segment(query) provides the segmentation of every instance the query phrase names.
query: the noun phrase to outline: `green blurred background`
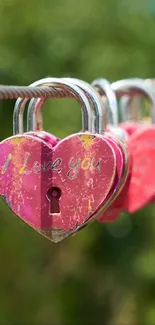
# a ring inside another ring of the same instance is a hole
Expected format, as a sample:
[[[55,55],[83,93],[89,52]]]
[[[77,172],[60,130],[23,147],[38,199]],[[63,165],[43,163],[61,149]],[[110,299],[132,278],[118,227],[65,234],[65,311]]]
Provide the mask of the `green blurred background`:
[[[86,229],[58,244],[54,244],[42,237],[22,222],[10,212],[3,202],[0,202],[0,259],[1,263],[0,272],[0,324],[9,325],[19,324],[34,325],[106,324],[111,325],[151,325],[155,323],[155,208],[150,206],[134,215],[122,214],[117,222],[109,225],[94,223]],[[27,85],[41,78],[52,76],[60,77],[67,76],[81,78],[89,82],[98,77],[104,77],[112,81],[123,78],[136,77],[155,77],[155,1],[139,0],[80,0],[76,1],[70,0],[22,0],[0,0],[0,84],[6,84]],[[81,114],[78,105],[71,100],[48,100],[45,106],[44,113],[45,129],[61,137],[65,136],[80,129],[81,125]],[[12,116],[14,100],[0,102],[0,134],[1,140],[12,134]]]

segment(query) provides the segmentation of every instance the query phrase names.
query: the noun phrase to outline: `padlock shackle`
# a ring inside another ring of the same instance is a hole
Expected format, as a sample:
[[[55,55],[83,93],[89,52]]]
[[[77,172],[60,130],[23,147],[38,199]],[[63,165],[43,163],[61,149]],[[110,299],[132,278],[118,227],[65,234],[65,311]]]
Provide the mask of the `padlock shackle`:
[[[45,97],[44,99],[38,98],[34,98],[32,99],[31,99],[28,105],[27,116],[27,132],[33,131],[35,132],[39,131],[43,131],[43,116],[42,112],[43,106],[45,103],[47,99]]]
[[[69,82],[59,78],[46,78],[39,80],[31,84],[30,87],[42,86],[53,87],[71,92],[75,98],[80,103],[82,112],[82,127],[83,131],[87,131],[91,132],[92,128],[92,124],[91,107],[89,102],[84,92],[77,86]],[[28,100],[27,98],[18,98],[15,104],[13,115],[13,134],[22,134],[24,131],[23,120],[23,116],[25,108],[25,106]],[[31,118],[30,114],[28,118]]]
[[[86,82],[82,80],[74,78],[63,78],[63,80],[71,83],[80,88],[84,92],[88,99],[90,103],[92,110],[92,131],[102,134],[106,126],[106,122],[103,110],[103,105],[99,95],[97,93],[93,88],[93,87]],[[35,122],[37,121],[41,121],[42,119],[42,114],[43,100],[41,103],[40,98],[36,100],[34,99],[30,101],[28,109],[27,130],[39,131],[40,129],[40,123],[39,125]]]
[[[111,86],[114,91],[119,93],[120,91],[124,92],[123,91],[137,90],[142,92],[146,98],[150,101],[151,105],[151,112],[152,122],[154,125],[155,121],[155,92],[153,91],[153,87],[150,87],[150,84],[143,79],[137,78],[134,78],[130,79],[126,79],[117,81],[112,83]]]
[[[139,121],[139,116],[141,116],[141,105],[142,97],[140,96],[135,96],[131,98],[129,95],[125,95],[121,97],[119,101],[120,113],[121,117],[121,121],[124,122],[129,120],[133,120],[137,122]],[[134,109],[133,111],[131,106],[134,101],[136,101],[136,106],[135,104]]]
[[[115,92],[112,90],[110,82],[106,79],[102,78],[98,79],[97,79],[92,82],[92,86],[99,89],[100,94],[101,96],[105,95],[107,99],[108,103],[108,109],[109,107],[112,123],[113,126],[118,127],[118,111],[117,98]]]
[[[121,119],[124,123],[127,120],[132,120],[140,122],[142,121],[138,119],[140,118],[138,117],[142,117],[141,111],[142,109],[142,96],[145,97],[144,94],[143,95],[142,93],[138,95],[138,94],[133,97],[133,96],[128,95],[124,95],[121,97],[120,98],[119,104],[121,117]],[[155,88],[155,79],[140,79],[150,86]],[[136,105],[135,105],[133,114],[132,115],[131,108],[132,102],[133,102],[135,98],[136,102]]]
[[[68,81],[72,82],[83,90],[87,96],[91,104],[92,110],[92,117],[93,115],[92,124],[92,129],[97,133],[102,134],[106,127],[106,119],[103,105],[102,101],[100,97],[94,88],[88,83],[87,82],[80,79],[74,78],[65,78],[65,80],[70,80]]]

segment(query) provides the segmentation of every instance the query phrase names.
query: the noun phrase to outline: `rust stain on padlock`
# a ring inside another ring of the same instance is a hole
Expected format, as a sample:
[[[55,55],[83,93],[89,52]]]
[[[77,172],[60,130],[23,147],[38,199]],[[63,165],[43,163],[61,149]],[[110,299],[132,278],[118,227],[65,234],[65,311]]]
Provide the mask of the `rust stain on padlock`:
[[[93,142],[95,137],[91,135],[87,134],[89,135],[81,135],[80,138],[82,141],[84,147],[87,147],[92,146]]]
[[[12,136],[12,142],[16,144],[22,144],[20,143],[26,140],[24,138],[20,138],[19,136],[19,138],[17,137],[13,138]]]

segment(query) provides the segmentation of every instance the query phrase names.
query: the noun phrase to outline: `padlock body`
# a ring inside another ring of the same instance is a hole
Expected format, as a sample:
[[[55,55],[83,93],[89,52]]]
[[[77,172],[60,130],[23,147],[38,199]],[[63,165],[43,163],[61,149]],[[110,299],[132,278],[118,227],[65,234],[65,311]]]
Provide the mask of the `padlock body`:
[[[86,221],[103,203],[110,190],[115,178],[116,163],[112,147],[99,136],[86,133],[80,133],[68,137],[60,141],[52,149],[46,142],[39,138],[25,134],[9,138],[1,142],[0,179],[0,194],[16,215],[36,230],[56,242],[69,235],[74,231],[79,229]],[[59,200],[57,207],[52,201],[57,199]],[[51,202],[49,196],[51,195]]]

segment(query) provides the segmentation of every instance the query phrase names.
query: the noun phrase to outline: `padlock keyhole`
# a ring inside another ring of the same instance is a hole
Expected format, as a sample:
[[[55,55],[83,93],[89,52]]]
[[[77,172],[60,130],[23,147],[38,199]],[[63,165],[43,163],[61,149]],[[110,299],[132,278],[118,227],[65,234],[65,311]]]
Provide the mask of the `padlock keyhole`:
[[[61,196],[61,192],[60,188],[56,187],[51,187],[47,192],[47,198],[49,202],[50,206],[49,209],[49,213],[52,214],[56,213],[60,213],[60,203],[59,201]]]

